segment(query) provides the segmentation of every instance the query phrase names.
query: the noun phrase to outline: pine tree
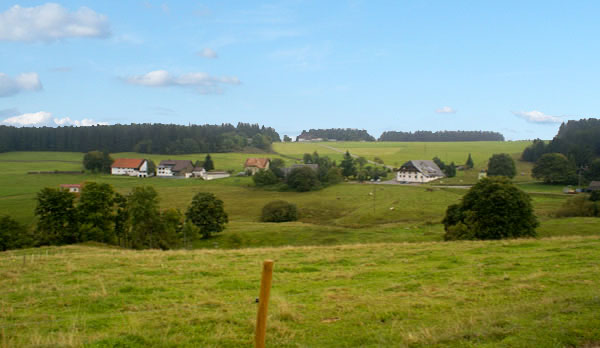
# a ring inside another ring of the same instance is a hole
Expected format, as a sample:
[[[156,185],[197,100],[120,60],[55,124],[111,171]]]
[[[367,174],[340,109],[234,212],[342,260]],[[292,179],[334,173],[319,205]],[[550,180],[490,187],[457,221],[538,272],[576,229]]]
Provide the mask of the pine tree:
[[[356,175],[356,169],[355,162],[349,152],[347,150],[341,163],[340,165],[342,169],[342,175],[347,178],[348,177]]]
[[[468,169],[469,169],[473,168],[474,164],[471,156],[471,153],[469,153],[468,158],[465,164]]]
[[[210,155],[211,154],[207,154],[204,161],[203,168],[207,171],[213,170],[214,168],[214,164]]]

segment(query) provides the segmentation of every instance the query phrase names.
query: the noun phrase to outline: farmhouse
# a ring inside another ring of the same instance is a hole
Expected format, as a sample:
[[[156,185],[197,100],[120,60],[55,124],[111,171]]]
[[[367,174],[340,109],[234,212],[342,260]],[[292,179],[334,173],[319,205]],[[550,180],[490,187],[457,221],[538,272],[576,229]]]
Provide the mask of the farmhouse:
[[[401,182],[408,182],[423,183],[432,181],[441,178],[445,176],[438,166],[432,160],[412,160],[404,163],[396,174],[396,181]]]
[[[588,189],[588,191],[600,191],[600,181],[592,181],[589,186]]]
[[[72,193],[79,194],[81,191],[81,185],[79,184],[60,184],[60,189],[65,190],[67,190]]]
[[[148,164],[147,160],[143,159],[139,159],[117,158],[111,166],[111,175],[123,175],[141,177],[148,177]]]
[[[183,177],[188,178],[193,175],[194,166],[191,160],[172,160],[164,160],[160,162],[157,168],[157,176],[162,177]]]
[[[270,160],[267,158],[247,158],[244,165],[245,172],[250,173],[250,175],[253,175],[260,170],[265,170],[269,168]]]
[[[284,176],[287,177],[294,169],[299,168],[306,167],[310,168],[316,173],[318,173],[319,169],[319,165],[317,164],[293,164],[292,166],[288,167],[282,169]]]

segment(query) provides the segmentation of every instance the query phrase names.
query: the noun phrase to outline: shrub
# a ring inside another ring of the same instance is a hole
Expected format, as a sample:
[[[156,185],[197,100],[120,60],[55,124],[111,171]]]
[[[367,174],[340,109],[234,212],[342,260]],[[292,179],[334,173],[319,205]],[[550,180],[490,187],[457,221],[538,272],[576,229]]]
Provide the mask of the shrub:
[[[262,212],[262,218],[261,218],[263,222],[276,222],[297,221],[297,209],[295,205],[286,201],[281,200],[277,200],[269,203],[264,206]]]
[[[496,239],[522,237],[531,237],[536,235],[535,229],[539,224],[535,216],[529,195],[512,184],[508,178],[498,177],[500,178],[484,178],[471,188],[467,194],[462,198],[461,202],[448,207],[443,223],[446,231],[445,240],[468,239]]]
[[[506,154],[495,154],[489,159],[488,166],[488,176],[505,176],[512,179],[516,174],[516,167],[514,161],[510,155]]]
[[[28,247],[32,245],[32,240],[30,235],[27,230],[27,228],[9,216],[0,216],[0,251]]]
[[[279,181],[278,177],[269,169],[270,170],[261,170],[256,173],[252,178],[256,186],[263,186],[272,185],[278,183]]]
[[[587,195],[582,194],[576,196],[569,199],[556,211],[555,215],[558,217],[587,217],[600,216],[599,212],[600,208],[598,203],[591,200]]]
[[[553,184],[557,183],[574,184],[577,182],[576,170],[575,165],[568,160],[563,154],[557,153],[548,153],[541,156],[536,162],[532,170],[532,176],[537,179],[540,179],[547,183]]]
[[[327,172],[326,178],[326,182],[329,184],[335,184],[340,183],[343,179],[342,172],[340,168],[335,167],[331,167]]]
[[[292,170],[288,177],[287,182],[288,186],[294,189],[299,192],[304,192],[312,190],[318,188],[320,185],[317,175],[314,170],[308,167],[300,167]]]

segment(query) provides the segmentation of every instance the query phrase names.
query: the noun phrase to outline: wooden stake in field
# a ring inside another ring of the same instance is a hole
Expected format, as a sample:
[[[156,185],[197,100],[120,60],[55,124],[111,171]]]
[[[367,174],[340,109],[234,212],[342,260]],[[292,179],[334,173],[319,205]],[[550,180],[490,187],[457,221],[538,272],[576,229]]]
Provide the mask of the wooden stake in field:
[[[266,328],[266,324],[268,305],[269,298],[272,280],[273,264],[273,260],[265,260],[263,263],[261,284],[260,288],[259,303],[256,326],[255,339],[255,348],[265,348]]]

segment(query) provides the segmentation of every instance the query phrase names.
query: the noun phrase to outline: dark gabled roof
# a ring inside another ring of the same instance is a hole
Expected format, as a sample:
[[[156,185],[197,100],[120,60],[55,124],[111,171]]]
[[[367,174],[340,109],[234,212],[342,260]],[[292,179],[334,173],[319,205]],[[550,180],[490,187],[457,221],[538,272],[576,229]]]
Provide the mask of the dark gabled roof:
[[[194,168],[194,166],[191,160],[164,160],[159,163],[159,167],[171,167],[171,171],[176,172],[189,168]]]
[[[405,169],[414,169],[418,171],[427,176],[444,176],[444,174],[438,166],[433,161],[429,160],[412,160],[403,164],[400,170]]]

